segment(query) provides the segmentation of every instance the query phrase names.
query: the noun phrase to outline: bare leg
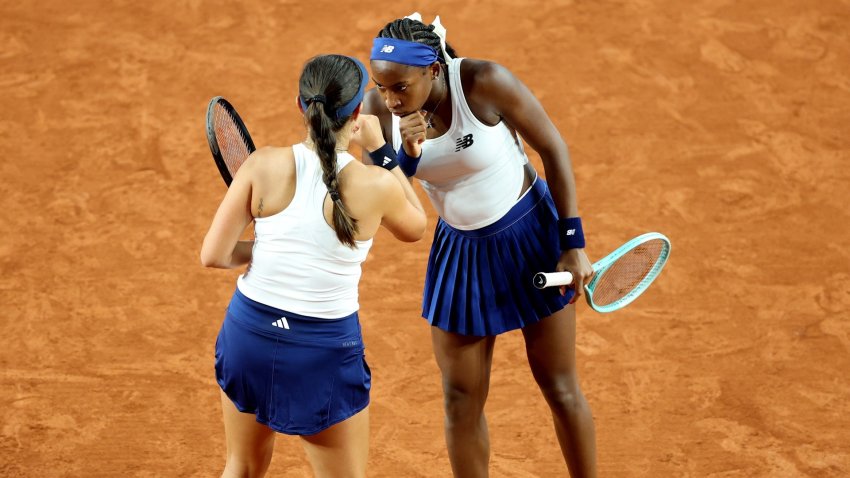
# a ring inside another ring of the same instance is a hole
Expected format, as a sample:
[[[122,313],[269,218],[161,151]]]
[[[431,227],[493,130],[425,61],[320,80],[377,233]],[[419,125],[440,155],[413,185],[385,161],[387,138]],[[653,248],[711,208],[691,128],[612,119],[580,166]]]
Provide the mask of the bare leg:
[[[240,412],[222,390],[221,397],[227,448],[226,465],[221,478],[259,478],[264,476],[269,466],[273,452],[275,432],[264,425],[257,422],[254,414]]]
[[[312,467],[316,478],[362,478],[366,476],[369,442],[369,411],[368,407],[350,418],[316,434],[302,437],[302,443]]]
[[[444,395],[445,417],[445,433],[448,451],[454,476],[460,478],[484,478],[488,476],[489,451],[489,439],[484,410],[489,388],[489,381],[495,337],[472,337],[446,332],[436,327],[432,327],[432,339],[436,360],[441,371]]]
[[[572,478],[596,477],[596,448],[594,424],[590,408],[580,388],[575,363],[575,340],[576,330],[575,305],[570,305],[557,313],[523,329],[529,363],[534,377],[551,409],[561,450]]]

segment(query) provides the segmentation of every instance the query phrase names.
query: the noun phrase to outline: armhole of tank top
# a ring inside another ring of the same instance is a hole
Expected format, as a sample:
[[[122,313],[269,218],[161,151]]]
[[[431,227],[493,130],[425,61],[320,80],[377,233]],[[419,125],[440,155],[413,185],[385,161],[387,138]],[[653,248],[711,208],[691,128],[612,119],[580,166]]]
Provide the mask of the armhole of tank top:
[[[456,65],[456,73],[449,75],[451,79],[451,85],[455,92],[459,92],[458,99],[459,101],[454,102],[455,113],[462,112],[465,117],[477,127],[485,129],[491,129],[497,127],[504,122],[501,120],[497,124],[492,126],[485,124],[476,117],[469,106],[463,88],[462,82],[461,67],[464,58],[456,58],[452,60]]]

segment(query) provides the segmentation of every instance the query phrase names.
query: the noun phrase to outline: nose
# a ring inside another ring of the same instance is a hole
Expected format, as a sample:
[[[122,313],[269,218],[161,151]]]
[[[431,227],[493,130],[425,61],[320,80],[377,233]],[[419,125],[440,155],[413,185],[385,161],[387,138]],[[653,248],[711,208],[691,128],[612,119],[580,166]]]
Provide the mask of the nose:
[[[385,99],[386,107],[391,110],[396,109],[402,104],[400,98],[391,92],[387,92]]]

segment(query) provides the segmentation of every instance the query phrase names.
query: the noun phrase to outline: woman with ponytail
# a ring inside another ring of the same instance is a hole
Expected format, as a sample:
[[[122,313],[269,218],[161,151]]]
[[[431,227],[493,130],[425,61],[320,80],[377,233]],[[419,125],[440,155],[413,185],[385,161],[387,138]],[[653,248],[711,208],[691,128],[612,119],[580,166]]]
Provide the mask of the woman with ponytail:
[[[442,375],[445,409],[445,434],[454,477],[479,478],[488,476],[489,440],[484,412],[496,336],[514,330],[522,330],[532,374],[550,407],[561,452],[572,477],[595,477],[595,433],[591,411],[580,388],[575,365],[575,300],[594,273],[584,250],[584,239],[578,213],[576,188],[567,146],[536,97],[507,68],[489,61],[456,57],[438,17],[431,26],[424,24],[418,14],[388,23],[373,40],[370,69],[377,88],[366,95],[363,111],[378,116],[386,139],[398,153],[398,162],[407,175],[418,179],[439,215],[425,279],[422,314],[431,326],[434,353]],[[566,290],[533,288],[532,279],[536,272],[570,271],[576,281]],[[540,179],[523,150],[523,140],[541,155],[547,181]]]
[[[357,478],[365,476],[368,447],[368,412],[370,380],[358,318],[358,286],[362,266],[379,226],[384,226],[399,240],[410,242],[421,239],[427,218],[406,177],[398,169],[394,154],[379,149],[383,143],[377,117],[359,114],[368,76],[365,67],[354,58],[338,55],[322,55],[309,60],[301,73],[297,103],[304,116],[308,138],[290,147],[268,147],[257,150],[239,169],[216,214],[202,245],[201,261],[206,267],[231,268],[250,266],[239,277],[216,342],[215,376],[220,386],[227,447],[227,460],[222,477],[264,477],[271,459],[276,432],[299,436],[316,477]],[[381,166],[364,165],[346,151],[355,144],[375,153],[372,160]],[[252,221],[255,226],[255,240],[246,242],[239,238]]]

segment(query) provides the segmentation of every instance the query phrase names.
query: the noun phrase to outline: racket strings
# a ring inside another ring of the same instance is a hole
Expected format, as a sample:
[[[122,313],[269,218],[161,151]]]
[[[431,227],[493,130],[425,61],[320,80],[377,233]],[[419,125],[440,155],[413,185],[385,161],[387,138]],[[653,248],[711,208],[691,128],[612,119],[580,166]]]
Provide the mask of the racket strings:
[[[237,171],[245,159],[249,156],[250,152],[247,142],[231,113],[220,104],[215,104],[215,113],[214,126],[216,139],[222,156],[229,172],[233,178]]]
[[[593,302],[600,306],[606,306],[622,299],[642,287],[647,279],[653,279],[649,275],[665,251],[667,246],[664,240],[654,239],[637,246],[625,254],[609,267],[599,279],[593,292]]]

